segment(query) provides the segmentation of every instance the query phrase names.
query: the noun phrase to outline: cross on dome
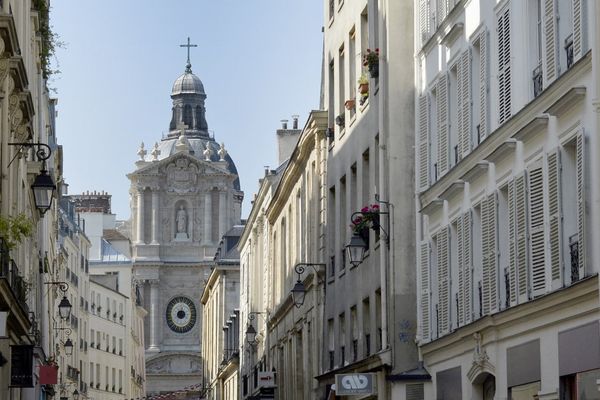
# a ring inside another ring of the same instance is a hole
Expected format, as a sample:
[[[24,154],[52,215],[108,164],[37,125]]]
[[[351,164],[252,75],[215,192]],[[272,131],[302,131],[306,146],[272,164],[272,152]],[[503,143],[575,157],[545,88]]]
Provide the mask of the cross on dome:
[[[182,47],[186,47],[187,49],[187,57],[186,72],[191,72],[190,52],[190,48],[193,47],[197,47],[197,45],[195,44],[190,44],[190,37],[188,37],[187,40],[187,44],[183,44],[179,46]]]

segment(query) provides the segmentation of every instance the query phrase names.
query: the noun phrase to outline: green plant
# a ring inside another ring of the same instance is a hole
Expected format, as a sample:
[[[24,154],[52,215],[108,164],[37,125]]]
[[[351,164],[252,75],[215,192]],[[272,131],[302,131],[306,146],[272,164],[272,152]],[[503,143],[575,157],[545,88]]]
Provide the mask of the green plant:
[[[354,233],[359,233],[364,230],[370,228],[377,230],[379,227],[379,214],[380,210],[378,204],[372,204],[363,207],[358,215],[352,219],[350,227]]]
[[[21,213],[15,216],[8,216],[8,217],[0,215],[0,237],[4,238],[9,250],[14,248],[18,244],[25,238],[31,236],[33,231],[33,224],[29,218],[23,213]]]
[[[366,48],[366,52],[363,56],[363,65],[369,68],[373,68],[371,67],[379,63],[379,47],[374,50],[373,50]]]
[[[49,17],[49,4],[48,0],[33,0],[32,7],[39,12],[39,30],[38,32],[41,38],[41,60],[43,77],[47,80],[51,75],[60,73],[59,69],[53,70],[50,65],[52,57],[55,55],[56,48],[64,47],[64,43],[59,40],[59,36],[52,30]]]
[[[358,80],[358,84],[361,85],[370,83],[365,73],[362,73],[359,78]]]

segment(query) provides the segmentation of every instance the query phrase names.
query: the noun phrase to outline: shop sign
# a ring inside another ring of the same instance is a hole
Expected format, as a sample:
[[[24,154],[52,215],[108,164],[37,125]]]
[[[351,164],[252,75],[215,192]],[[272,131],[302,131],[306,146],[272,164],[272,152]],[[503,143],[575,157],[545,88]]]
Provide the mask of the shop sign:
[[[335,374],[336,390],[336,395],[355,395],[359,394],[364,395],[376,394],[375,385],[376,374],[372,373],[353,373],[351,374]]]

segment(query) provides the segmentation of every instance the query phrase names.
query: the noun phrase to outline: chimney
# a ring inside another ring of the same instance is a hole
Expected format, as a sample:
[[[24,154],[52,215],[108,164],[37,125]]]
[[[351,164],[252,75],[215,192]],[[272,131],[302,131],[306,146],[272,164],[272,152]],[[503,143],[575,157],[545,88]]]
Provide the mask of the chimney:
[[[279,165],[289,159],[296,146],[301,132],[298,128],[298,116],[293,114],[293,126],[292,124],[293,129],[288,129],[288,120],[281,120],[282,128],[277,130],[278,152],[278,161]]]

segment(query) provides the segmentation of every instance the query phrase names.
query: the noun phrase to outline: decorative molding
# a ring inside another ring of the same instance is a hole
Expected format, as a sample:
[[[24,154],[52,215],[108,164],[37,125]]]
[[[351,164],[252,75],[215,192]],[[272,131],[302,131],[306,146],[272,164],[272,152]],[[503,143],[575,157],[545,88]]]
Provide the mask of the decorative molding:
[[[545,110],[545,112],[553,116],[560,116],[580,102],[585,97],[586,93],[586,87],[579,86],[572,88],[555,101],[552,105]]]
[[[476,332],[472,335],[475,341],[475,346],[473,352],[473,359],[471,367],[467,374],[469,381],[474,384],[478,384],[481,383],[482,377],[488,374],[495,376],[495,366],[490,361],[487,353],[482,344],[482,336],[480,332]]]

